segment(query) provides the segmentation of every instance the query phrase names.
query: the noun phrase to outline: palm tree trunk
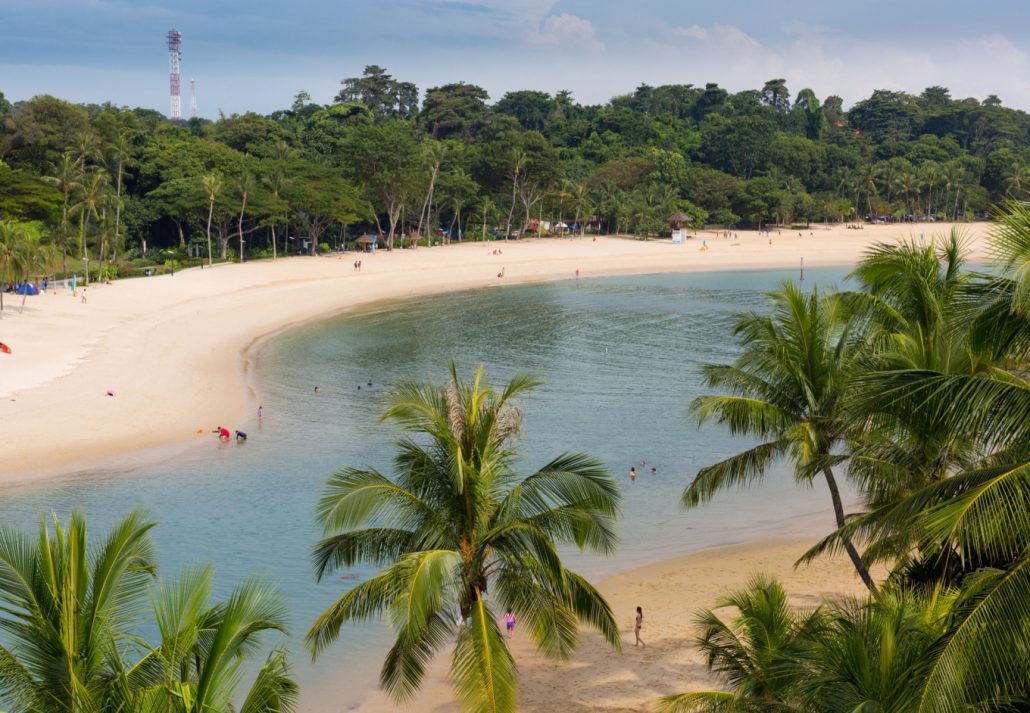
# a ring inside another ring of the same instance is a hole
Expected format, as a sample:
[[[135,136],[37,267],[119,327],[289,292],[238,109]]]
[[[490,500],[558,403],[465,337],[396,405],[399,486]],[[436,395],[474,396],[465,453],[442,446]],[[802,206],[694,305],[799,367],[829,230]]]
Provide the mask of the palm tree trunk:
[[[242,264],[244,257],[244,248],[242,226],[247,199],[247,194],[244,192],[238,224],[238,232],[240,252],[240,261]]]
[[[84,267],[85,277],[85,285],[89,285],[88,254],[86,242],[86,231],[88,230],[89,216],[88,211],[85,215],[82,232],[82,247]]]
[[[118,167],[118,174],[116,199],[116,213],[114,237],[114,242],[115,250],[117,249],[120,224],[120,219],[121,203],[120,199],[122,186],[122,174],[123,160],[119,158]]]
[[[845,548],[856,570],[863,582],[873,594],[877,594],[877,588],[859,554],[849,539],[845,539]],[[837,527],[841,528],[845,525],[844,512],[838,487],[831,469],[827,467],[823,471],[831,495]]]
[[[211,226],[214,200],[210,200],[209,203],[209,215],[207,221],[207,246],[209,267],[213,264],[212,257]]]
[[[513,180],[512,203],[509,211],[506,228],[506,233],[505,240],[509,239],[510,235],[512,219],[513,218],[516,201],[516,191],[518,175],[517,172]]]

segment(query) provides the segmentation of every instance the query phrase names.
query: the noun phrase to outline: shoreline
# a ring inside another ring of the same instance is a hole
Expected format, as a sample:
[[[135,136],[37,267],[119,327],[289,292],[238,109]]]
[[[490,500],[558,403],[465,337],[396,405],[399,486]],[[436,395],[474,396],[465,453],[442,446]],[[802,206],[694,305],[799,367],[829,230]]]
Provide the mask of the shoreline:
[[[218,423],[247,423],[261,395],[252,378],[253,356],[267,340],[296,327],[376,305],[488,287],[576,279],[576,269],[585,277],[676,272],[780,269],[796,267],[803,256],[807,267],[853,264],[872,243],[948,231],[949,224],[912,224],[904,226],[870,226],[864,231],[818,226],[810,236],[773,236],[773,246],[749,231],[734,239],[702,236],[710,249],[700,253],[698,240],[675,246],[668,240],[641,241],[622,238],[538,239],[468,243],[363,256],[363,271],[354,272],[350,262],[356,253],[318,257],[295,257],[182,271],[173,276],[139,278],[89,287],[89,305],[60,292],[34,297],[22,315],[10,307],[0,324],[5,341],[16,350],[0,363],[0,430],[20,447],[0,452],[0,485],[38,481],[102,467],[155,462],[198,443]],[[970,236],[971,259],[983,258],[986,223],[959,226]],[[499,265],[507,271],[502,281],[493,274]]]
[[[580,647],[569,662],[556,663],[535,652],[527,634],[518,632],[511,646],[520,670],[520,708],[537,713],[648,712],[657,698],[668,694],[721,688],[717,679],[708,672],[692,641],[697,632],[692,619],[699,608],[713,608],[721,617],[732,616],[731,610],[714,609],[717,598],[744,586],[748,578],[758,572],[776,576],[783,584],[793,606],[815,606],[830,597],[862,594],[866,590],[845,557],[823,558],[795,571],[792,563],[812,544],[812,540],[793,535],[701,549],[697,552],[626,570],[601,579],[596,585],[617,615],[623,652],[612,651],[597,633],[581,631]],[[447,679],[448,654],[441,654],[432,662],[421,691],[408,704],[396,705],[378,688],[345,709],[357,713],[399,712],[461,713]],[[332,710],[335,699],[328,690],[320,690],[302,706],[304,711]],[[634,647],[633,614],[637,605],[644,609],[643,649]]]

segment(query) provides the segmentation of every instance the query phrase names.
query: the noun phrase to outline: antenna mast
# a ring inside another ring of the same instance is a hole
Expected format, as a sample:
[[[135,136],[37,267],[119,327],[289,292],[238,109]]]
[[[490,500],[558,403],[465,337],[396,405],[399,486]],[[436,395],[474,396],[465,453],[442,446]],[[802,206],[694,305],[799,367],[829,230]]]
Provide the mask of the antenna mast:
[[[195,79],[191,79],[190,113],[190,118],[196,118],[197,114],[197,104],[195,86]]]
[[[167,46],[169,53],[170,87],[170,119],[175,120],[181,120],[181,107],[180,84],[181,33],[173,29],[167,33]]]

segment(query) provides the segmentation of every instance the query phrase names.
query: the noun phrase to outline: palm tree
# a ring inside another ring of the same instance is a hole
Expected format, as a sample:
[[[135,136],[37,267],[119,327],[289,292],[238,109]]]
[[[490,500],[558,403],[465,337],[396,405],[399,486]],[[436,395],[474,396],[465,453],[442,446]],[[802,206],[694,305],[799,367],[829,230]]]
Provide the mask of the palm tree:
[[[700,424],[712,419],[728,426],[732,432],[764,438],[762,443],[739,454],[701,469],[682,495],[684,507],[694,507],[711,499],[717,492],[735,486],[745,486],[761,478],[774,460],[786,457],[793,462],[796,481],[808,483],[821,472],[828,486],[838,529],[846,520],[833,466],[839,460],[838,449],[845,445],[850,426],[843,407],[846,384],[860,352],[861,339],[850,330],[844,304],[837,296],[822,297],[817,290],[807,297],[795,285],[789,284],[770,295],[774,306],[771,315],[748,313],[740,316],[734,331],[744,350],[732,365],[707,365],[704,370],[708,386],[728,389],[732,395],[698,397],[691,406]],[[871,591],[876,587],[856,549],[848,542],[845,548],[859,576]]]
[[[161,643],[130,668],[117,671],[117,679],[124,684],[126,710],[165,711],[172,713],[206,713],[210,711],[234,711],[233,703],[242,677],[242,666],[250,657],[250,650],[259,645],[261,635],[269,631],[283,632],[287,611],[285,602],[270,586],[251,580],[236,588],[225,603],[211,602],[212,572],[210,568],[186,569],[178,578],[159,587],[154,597],[154,608]],[[256,676],[239,712],[268,713],[294,711],[298,690],[283,650],[273,650]]]
[[[3,674],[0,678],[0,692],[14,711],[49,713],[100,710],[101,703],[110,693],[111,679],[109,665],[112,659],[125,654],[127,631],[137,623],[142,612],[141,601],[156,567],[149,530],[155,525],[134,512],[115,525],[104,541],[91,550],[84,517],[73,513],[66,528],[55,517],[52,535],[43,520],[35,539],[9,527],[0,531],[0,622],[5,632],[5,646],[0,647]]]
[[[211,569],[188,570],[168,584],[158,583],[150,531],[155,525],[136,512],[120,520],[100,543],[89,541],[85,517],[74,512],[65,526],[54,517],[52,533],[43,520],[35,539],[9,527],[0,531],[0,626],[5,631],[4,646],[0,646],[0,695],[12,713],[86,713],[92,711],[141,711],[149,713],[231,713],[245,664],[256,649],[263,631],[282,631],[286,604],[265,585],[252,581],[237,587],[226,602],[210,602]],[[293,713],[298,692],[283,652],[273,651],[256,677],[239,713]],[[151,648],[136,631],[150,611],[147,595],[153,590],[152,608],[161,641]]]
[[[101,142],[99,136],[90,129],[78,132],[75,136],[71,148],[71,152],[80,171],[84,173],[87,169],[87,164],[91,161],[95,161],[101,157]]]
[[[0,315],[3,310],[3,296],[6,284],[13,284],[22,280],[30,269],[32,258],[28,245],[30,241],[30,236],[23,225],[11,220],[1,220],[0,225]]]
[[[789,606],[786,593],[777,580],[753,575],[743,590],[727,595],[717,601],[716,608],[734,607],[738,613],[732,622],[723,621],[713,611],[706,609],[695,614],[694,622],[702,631],[695,641],[705,660],[706,667],[728,685],[730,691],[705,691],[666,696],[659,701],[657,713],[691,713],[752,710],[783,711],[795,710],[800,697],[798,687],[806,672],[806,663],[811,660],[814,641],[827,624],[821,609],[800,613]]]
[[[442,164],[448,154],[448,146],[445,142],[437,140],[428,140],[423,144],[421,158],[423,165],[428,167],[430,176],[425,198],[420,212],[416,235],[416,240],[421,239],[423,226],[426,227],[427,246],[432,247],[432,227],[430,219],[432,214],[433,199],[436,183]]]
[[[527,154],[522,148],[515,148],[512,152],[512,158],[510,176],[512,179],[512,199],[507,221],[505,238],[506,240],[510,237],[511,227],[517,196],[517,190],[519,186],[520,179],[528,164],[529,159]]]
[[[484,196],[480,203],[480,212],[482,219],[482,240],[486,242],[486,235],[487,223],[490,217],[496,212],[497,206],[492,198],[488,196]]]
[[[880,597],[863,599],[849,598],[838,601],[826,609],[827,626],[818,636],[806,665],[808,670],[799,684],[801,696],[810,711],[882,711],[886,713],[903,713],[920,710],[922,685],[933,660],[932,651],[944,634],[955,597],[951,594],[919,593],[898,589],[883,592]]]
[[[109,147],[111,162],[113,164],[116,186],[115,215],[114,235],[113,242],[115,246],[120,245],[119,238],[121,212],[123,207],[122,198],[122,190],[123,180],[126,175],[124,168],[130,157],[131,147],[128,135],[123,132],[117,136],[114,143]]]
[[[89,226],[90,218],[99,215],[99,208],[104,200],[105,191],[108,187],[109,177],[107,173],[100,170],[93,170],[86,174],[82,180],[82,191],[80,201],[72,206],[72,210],[79,213],[80,219],[80,237],[83,261],[85,266],[85,283],[89,285],[88,252],[86,238]]]
[[[249,195],[255,190],[256,185],[253,175],[247,170],[243,170],[235,182],[235,188],[241,199],[241,207],[238,220],[238,234],[240,254],[240,261],[242,264],[244,257],[243,224],[244,216]]]
[[[222,186],[222,178],[217,174],[207,174],[202,177],[202,185],[207,198],[209,202],[209,214],[207,220],[207,239],[208,259],[209,267],[212,263],[211,226],[214,205]]]
[[[452,362],[450,382],[443,386],[409,383],[401,385],[384,417],[412,436],[399,440],[393,479],[373,469],[345,468],[332,476],[318,507],[318,518],[327,535],[313,550],[319,580],[341,567],[367,563],[384,567],[379,573],[345,593],[313,623],[306,639],[315,657],[337,638],[344,623],[375,618],[388,613],[396,638],[381,670],[380,683],[395,699],[409,699],[421,684],[426,666],[437,652],[453,643],[451,677],[464,708],[470,711],[511,711],[516,709],[516,666],[496,622],[500,611],[510,610],[523,619],[539,650],[552,658],[567,659],[576,647],[578,621],[596,627],[613,647],[620,646],[616,624],[607,603],[587,581],[564,567],[555,546],[566,543],[608,554],[615,547],[614,521],[620,500],[616,486],[599,461],[585,454],[563,454],[526,478],[515,471],[517,455],[512,443],[521,426],[520,412],[515,400],[538,383],[525,376],[514,377],[500,393],[484,383],[482,368],[469,383],[461,381]]]
[[[586,212],[590,210],[590,198],[587,186],[583,183],[577,182],[571,184],[570,191],[571,197],[575,210],[574,226],[580,225],[580,219]]]
[[[71,153],[65,152],[62,156],[60,162],[56,165],[54,175],[43,177],[46,181],[57,187],[63,196],[62,209],[62,220],[59,232],[57,234],[62,253],[63,278],[67,280],[68,223],[69,212],[71,205],[71,193],[82,189],[82,185],[79,180],[81,174]]]

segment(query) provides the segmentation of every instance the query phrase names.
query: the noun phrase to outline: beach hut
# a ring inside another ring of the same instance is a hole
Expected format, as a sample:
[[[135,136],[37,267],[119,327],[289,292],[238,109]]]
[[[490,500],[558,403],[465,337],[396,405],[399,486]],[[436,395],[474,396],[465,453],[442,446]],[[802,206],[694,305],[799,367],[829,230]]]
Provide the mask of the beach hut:
[[[690,216],[681,211],[678,211],[669,217],[668,220],[672,230],[672,242],[675,244],[683,244],[688,237],[686,229],[683,227],[685,223],[689,223],[691,219]]]
[[[355,242],[359,246],[359,250],[363,250],[366,252],[371,252],[371,247],[375,240],[371,237],[367,235],[363,235],[357,238]]]

